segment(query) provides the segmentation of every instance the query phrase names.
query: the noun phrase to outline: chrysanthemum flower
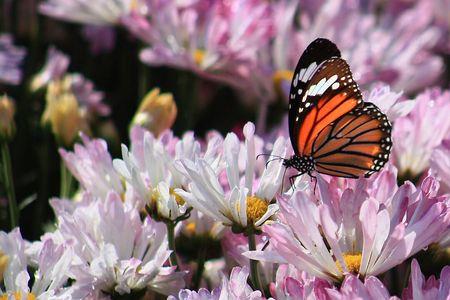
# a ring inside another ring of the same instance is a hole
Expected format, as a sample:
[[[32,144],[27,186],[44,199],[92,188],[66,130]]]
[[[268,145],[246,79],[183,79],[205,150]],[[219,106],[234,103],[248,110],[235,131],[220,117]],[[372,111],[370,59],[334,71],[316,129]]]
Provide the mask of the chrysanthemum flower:
[[[225,168],[229,187],[229,191],[225,192],[218,179],[218,175],[207,161],[203,159],[198,159],[194,161],[186,159],[182,161],[188,175],[192,182],[189,186],[189,191],[176,190],[191,206],[219,221],[226,225],[231,226],[235,232],[258,230],[267,220],[271,218],[278,209],[278,205],[272,202],[281,185],[284,168],[279,160],[271,162],[264,171],[260,178],[255,179],[255,170],[256,158],[254,138],[254,124],[248,123],[244,126],[245,144],[244,151],[240,151],[240,143],[235,133],[229,133],[224,142],[224,150]],[[286,153],[286,140],[280,137],[273,146],[272,156],[285,157]],[[245,173],[241,174],[239,164],[241,158],[245,163]]]
[[[450,192],[450,140],[443,140],[440,146],[436,147],[433,151],[431,155],[430,162],[430,168],[433,174],[435,174],[440,181],[441,187],[446,193]]]
[[[0,37],[0,83],[11,84],[16,85],[20,83],[22,77],[22,73],[20,69],[20,65],[21,65],[26,53],[24,49],[20,47],[16,47],[13,43],[12,37],[8,34],[1,34]]]
[[[91,1],[88,3],[84,0],[48,0],[40,4],[39,8],[40,12],[51,17],[67,21],[92,25],[115,25],[120,23],[121,18],[129,15],[133,11],[145,11],[145,6],[142,0],[121,0],[117,1],[113,0],[99,0]]]
[[[447,137],[450,130],[450,118],[448,117],[450,113],[450,91],[446,90],[442,91],[438,88],[427,90],[416,97],[414,109],[406,116],[398,119],[395,122],[392,134],[393,140],[393,158],[401,177],[414,178],[418,176],[429,167],[430,158],[434,149],[441,144],[442,140]]]
[[[183,278],[184,273],[175,271],[175,267],[168,267],[164,266],[170,254],[168,247],[166,230],[164,224],[156,222],[148,218],[141,222],[139,211],[133,208],[128,208],[123,204],[119,195],[115,193],[109,193],[106,199],[93,199],[85,198],[85,201],[79,203],[73,208],[71,204],[59,199],[52,201],[58,220],[57,230],[44,238],[57,241],[63,240],[72,245],[76,259],[72,260],[71,269],[75,282],[72,289],[86,292],[101,291],[108,294],[117,293],[121,295],[148,288],[166,295],[176,293],[184,284]]]
[[[276,274],[275,282],[270,284],[270,291],[272,296],[279,300],[288,300],[295,299],[304,300],[310,299],[323,300],[327,299],[326,289],[332,288],[331,284],[325,280],[314,277],[303,271],[300,271],[291,265],[283,264],[278,267]]]
[[[0,299],[32,300],[37,299],[71,299],[73,291],[70,287],[65,287],[70,274],[70,265],[74,256],[73,252],[68,244],[56,245],[53,241],[48,240],[43,243],[40,250],[37,254],[36,272],[34,274],[31,289],[29,286],[30,280],[30,276],[27,270],[26,244],[21,235],[18,228],[9,233],[0,232],[0,248],[2,261],[6,261],[6,266],[2,273],[5,291],[0,290]]]
[[[318,5],[305,5],[301,11],[299,19],[301,28],[299,32],[299,38],[303,45],[303,49],[313,40],[319,36],[328,38],[335,42],[342,51],[343,57],[348,60],[356,79],[360,85],[365,86],[380,81],[391,85],[396,90],[408,92],[417,91],[436,82],[443,69],[443,61],[439,56],[433,53],[433,49],[438,43],[440,39],[445,39],[445,30],[434,24],[433,4],[428,1],[417,1],[408,8],[391,14],[389,9],[384,9],[379,12],[380,5],[369,5],[362,2],[354,2],[327,0]],[[381,5],[388,6],[388,2]]]
[[[431,177],[426,178],[419,190],[408,182],[398,188],[390,188],[396,179],[395,175],[383,174],[388,171],[384,171],[371,181],[360,179],[353,188],[351,183],[345,183],[352,180],[344,180],[343,189],[337,188],[336,183],[328,183],[318,175],[318,187],[320,191],[319,205],[316,198],[302,191],[297,191],[290,199],[280,200],[281,222],[265,226],[262,230],[269,235],[270,241],[275,251],[265,252],[251,252],[246,255],[254,259],[287,262],[317,277],[340,282],[347,273],[358,274],[362,277],[380,274],[401,263],[409,257],[439,239],[450,223],[450,209],[447,197],[436,197],[436,181]]]
[[[142,50],[140,57],[143,62],[150,65],[163,65],[190,70],[205,78],[224,82],[238,88],[246,88],[247,91],[253,87],[252,80],[253,70],[257,64],[258,49],[267,43],[272,34],[271,9],[268,3],[254,0],[248,1],[237,0],[227,1],[198,1],[190,5],[179,1],[159,1],[151,0],[147,1],[149,14],[147,18],[134,15],[126,19],[125,23],[130,31],[150,45],[147,49]]]
[[[74,147],[74,151],[72,152],[61,148],[59,151],[66,165],[71,172],[80,183],[83,189],[95,197],[105,198],[110,191],[114,191],[120,195],[124,194],[124,189],[123,184],[119,175],[113,166],[112,159],[108,151],[106,141],[99,139],[90,140],[85,134],[80,134],[83,144],[76,144]]]
[[[173,137],[171,132],[167,132],[158,138],[156,138],[149,132],[144,130],[139,127],[135,127],[132,131],[131,136],[131,151],[124,145],[122,145],[122,159],[115,159],[113,162],[115,168],[123,177],[127,183],[127,190],[132,189],[133,195],[137,197],[137,205],[142,209],[146,204],[155,215],[153,217],[174,221],[185,216],[188,206],[183,196],[175,190],[178,188],[187,188],[187,178],[181,173],[177,167],[177,160],[186,158],[193,159],[201,154],[201,147],[199,142],[195,140],[192,132],[187,133],[179,140]],[[214,153],[208,154],[206,149],[205,155],[215,158]],[[210,143],[214,144],[215,140]]]
[[[407,288],[403,291],[402,295],[402,299],[406,300],[425,299],[431,299],[444,300],[449,298],[450,292],[450,266],[445,266],[441,271],[439,280],[433,276],[429,277],[426,281],[424,276],[421,272],[420,266],[416,260],[413,260],[411,264],[411,275],[409,284]]]
[[[249,271],[247,267],[235,267],[231,272],[229,279],[224,276],[222,279],[222,285],[211,292],[206,289],[202,288],[198,291],[193,291],[185,289],[179,291],[178,297],[169,296],[168,300],[218,300],[222,299],[239,300],[260,300],[264,299],[260,291],[253,291],[251,287],[247,283],[247,279],[249,275]]]

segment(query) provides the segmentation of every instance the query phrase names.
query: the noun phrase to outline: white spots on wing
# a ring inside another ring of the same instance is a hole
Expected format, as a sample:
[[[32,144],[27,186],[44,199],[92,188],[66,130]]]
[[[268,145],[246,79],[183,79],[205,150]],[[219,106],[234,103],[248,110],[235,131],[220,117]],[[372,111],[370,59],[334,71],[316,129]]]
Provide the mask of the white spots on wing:
[[[303,91],[302,89],[298,89],[298,93],[300,96]]]
[[[300,120],[299,119],[298,115],[296,118],[296,121]]]
[[[289,105],[289,109],[291,109],[292,105],[290,103]]]
[[[303,109],[301,106],[298,110],[299,114],[300,113],[304,110]]]
[[[337,90],[335,89],[339,88],[340,85],[339,82],[334,82],[336,83],[333,83],[331,87],[332,87],[333,90]]]
[[[305,73],[306,69],[304,67],[302,70],[301,68],[299,75],[299,79],[304,82],[303,79],[303,77]]]
[[[316,94],[318,95],[322,95],[330,86],[334,85],[334,83],[337,83],[338,76],[337,75],[333,75],[327,80],[326,81],[318,90]],[[333,89],[335,89],[334,87]],[[338,84],[339,86],[339,83]]]
[[[306,109],[307,108],[312,104],[309,102],[307,102],[305,105]]]
[[[309,93],[311,96],[320,95],[319,92],[319,91],[326,82],[327,81],[326,78],[322,78],[314,87],[314,89],[312,85],[310,89],[309,88]]]
[[[299,74],[297,73],[294,78],[293,83],[294,87],[296,87],[298,83],[299,78]]]
[[[294,94],[290,94],[290,98],[293,99],[295,98],[295,95]]]
[[[314,73],[314,72],[317,67],[317,63],[316,62],[312,62],[304,72],[303,76],[302,76],[298,79],[303,82],[307,82]],[[304,69],[302,69],[300,73],[301,74]]]

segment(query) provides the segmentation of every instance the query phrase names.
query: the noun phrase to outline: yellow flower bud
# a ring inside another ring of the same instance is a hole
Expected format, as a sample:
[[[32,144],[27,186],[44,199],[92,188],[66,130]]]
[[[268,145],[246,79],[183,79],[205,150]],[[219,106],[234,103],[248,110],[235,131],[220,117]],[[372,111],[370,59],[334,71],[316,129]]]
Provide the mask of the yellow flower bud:
[[[15,109],[15,105],[12,99],[11,99],[5,95],[0,98],[0,139],[10,139],[14,135],[15,131],[15,124],[14,119]]]
[[[159,88],[154,88],[143,99],[132,121],[132,125],[139,125],[147,129],[157,136],[165,130],[171,128],[177,116],[177,107],[172,94],[168,93],[164,93],[160,94]]]
[[[42,122],[45,124],[49,124],[54,135],[58,142],[67,147],[72,145],[80,131],[88,133],[88,127],[85,115],[80,108],[75,96],[67,85],[67,80],[55,81],[50,83],[47,90],[46,101],[46,108],[42,117]]]

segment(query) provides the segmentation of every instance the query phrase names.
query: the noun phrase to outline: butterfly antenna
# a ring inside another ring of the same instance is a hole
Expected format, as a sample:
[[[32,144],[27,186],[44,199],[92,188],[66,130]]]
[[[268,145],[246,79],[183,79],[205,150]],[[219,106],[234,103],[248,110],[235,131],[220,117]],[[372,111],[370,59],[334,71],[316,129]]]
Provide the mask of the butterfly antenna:
[[[269,246],[270,240],[268,240],[262,248],[261,251],[263,251]]]
[[[273,161],[283,159],[285,159],[281,157],[277,157],[272,159],[271,159],[267,161],[265,166],[267,169],[268,164]]]

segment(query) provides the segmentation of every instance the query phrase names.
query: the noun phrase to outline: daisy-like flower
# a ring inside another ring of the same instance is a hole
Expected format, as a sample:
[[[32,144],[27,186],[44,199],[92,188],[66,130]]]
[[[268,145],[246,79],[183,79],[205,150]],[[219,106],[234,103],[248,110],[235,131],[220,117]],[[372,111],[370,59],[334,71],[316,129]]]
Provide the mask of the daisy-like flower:
[[[301,10],[299,20],[301,28],[299,32],[299,37],[303,50],[312,41],[319,36],[328,38],[335,42],[341,50],[344,58],[348,60],[357,81],[362,87],[380,81],[391,85],[396,90],[403,90],[407,92],[417,91],[436,82],[443,69],[443,60],[432,51],[441,39],[445,39],[445,30],[434,24],[433,3],[426,1],[416,1],[409,8],[390,14],[388,9],[384,9],[379,13],[380,5],[368,5],[364,2],[357,3],[340,0],[339,1],[327,0],[316,6],[311,5]]]
[[[16,85],[20,83],[22,77],[22,73],[20,69],[20,65],[21,65],[26,53],[24,48],[18,47],[14,45],[12,37],[8,34],[0,34],[0,83]]]
[[[6,259],[6,267],[3,273],[3,280],[5,291],[0,290],[0,299],[25,299],[29,300],[60,299],[71,299],[72,293],[71,288],[64,287],[67,283],[69,276],[69,267],[74,257],[73,252],[67,244],[56,245],[53,241],[49,240],[44,242],[38,254],[37,261],[36,270],[33,276],[32,287],[29,287],[30,276],[27,270],[27,258],[25,252],[26,245],[18,228],[7,234],[4,232],[0,232],[0,249],[2,253],[2,258]]]
[[[124,194],[124,188],[121,179],[119,175],[113,166],[112,159],[108,151],[106,141],[99,139],[90,140],[85,134],[80,134],[83,144],[75,144],[73,153],[61,148],[59,151],[66,165],[71,172],[80,183],[83,189],[94,196],[101,198],[105,198],[110,191],[114,191],[120,195]]]
[[[396,179],[395,175],[383,172],[370,181],[359,179],[356,184],[344,182],[343,189],[337,188],[336,182],[327,183],[322,177],[318,175],[318,187],[320,191],[320,201],[318,205],[316,197],[303,191],[296,191],[290,199],[280,200],[281,222],[265,226],[262,230],[267,233],[274,250],[269,252],[259,251],[246,253],[249,258],[288,263],[317,277],[334,281],[340,281],[349,273],[357,274],[361,277],[376,276],[399,264],[412,255],[439,239],[450,224],[450,207],[446,196],[435,196],[438,186],[434,178],[427,177],[419,190],[408,182],[398,188],[390,188]]]
[[[259,49],[268,42],[272,34],[272,23],[270,17],[271,11],[269,3],[254,0],[248,1],[239,0],[225,1],[197,1],[188,5],[182,1],[165,1],[147,0],[149,14],[147,18],[134,15],[125,20],[128,29],[151,46],[142,51],[140,57],[143,62],[150,65],[163,65],[190,70],[207,79],[216,80],[240,88],[252,89],[253,74],[257,65],[257,54]]]
[[[399,118],[395,122],[392,134],[393,140],[393,158],[401,177],[406,178],[414,178],[420,176],[429,166],[431,156],[434,149],[441,144],[442,140],[447,137],[450,130],[450,118],[448,118],[450,111],[450,91],[446,90],[442,91],[436,88],[425,91],[416,97],[414,109],[405,117]]]
[[[41,13],[57,19],[73,22],[92,25],[116,25],[120,23],[121,19],[127,16],[134,11],[141,12],[145,12],[146,10],[142,0],[97,0],[87,3],[83,0],[47,0],[39,5],[39,10]]]
[[[326,289],[330,289],[332,287],[329,282],[322,279],[316,278],[303,271],[299,271],[291,265],[283,264],[278,267],[276,274],[276,281],[270,284],[270,291],[272,296],[279,300],[304,299],[321,299],[326,300],[327,296]]]
[[[414,259],[411,264],[411,275],[409,284],[407,288],[403,291],[402,295],[402,299],[406,300],[423,299],[432,299],[445,300],[449,298],[450,292],[450,266],[445,266],[441,271],[439,280],[433,276],[429,277],[426,281],[424,276],[421,272],[418,262]]]
[[[388,290],[378,278],[374,276],[370,276],[362,282],[359,278],[353,275],[348,275],[344,280],[340,289],[339,290],[330,288],[325,290],[323,299],[333,299],[337,300],[356,299],[379,300],[395,300],[400,298],[395,296],[391,296]],[[317,297],[319,299],[321,298]]]
[[[176,190],[191,206],[232,228],[236,232],[259,230],[262,225],[273,216],[278,209],[278,205],[272,202],[281,185],[284,168],[280,161],[271,162],[264,171],[260,178],[255,179],[255,167],[256,161],[254,127],[253,123],[247,123],[244,128],[245,146],[240,152],[240,143],[235,133],[229,133],[224,142],[224,150],[225,168],[229,187],[229,191],[225,192],[218,179],[218,175],[207,161],[203,159],[198,159],[194,161],[186,159],[182,161],[188,175],[192,182],[189,186],[189,192],[182,190]],[[271,156],[286,157],[286,140],[281,137],[275,142]],[[245,162],[245,172],[242,177],[239,167],[240,158]]]
[[[122,159],[115,159],[113,162],[115,168],[123,177],[127,183],[127,190],[131,189],[138,202],[135,204],[141,209],[147,205],[153,217],[157,219],[175,221],[185,217],[188,211],[188,206],[183,196],[176,191],[177,188],[187,188],[187,179],[177,166],[178,159],[193,159],[201,154],[201,146],[199,142],[195,140],[192,132],[186,133],[181,140],[173,137],[171,132],[167,132],[156,139],[151,132],[143,130],[139,127],[134,127],[131,133],[131,151],[124,145],[122,145]],[[204,157],[213,163],[216,158],[215,151],[209,148],[218,149],[215,146],[217,139],[212,139],[208,144],[207,148],[204,153]]]
[[[178,297],[170,296],[168,300],[218,300],[222,299],[239,300],[260,300],[264,299],[260,291],[253,291],[251,287],[247,283],[247,279],[249,275],[249,271],[247,267],[235,267],[231,272],[229,279],[223,276],[221,286],[215,289],[211,292],[206,289],[202,288],[198,291],[193,291],[185,289],[179,291]]]
[[[79,291],[101,291],[107,294],[117,293],[121,295],[148,288],[166,295],[173,294],[184,286],[183,272],[175,272],[175,267],[164,267],[169,255],[165,226],[148,218],[141,222],[139,211],[133,208],[129,209],[123,204],[119,195],[115,193],[109,193],[106,199],[88,199],[73,208],[64,204],[63,200],[56,200],[52,201],[58,220],[57,231],[49,236],[56,241],[64,240],[71,243],[76,257],[71,264],[71,268],[75,281],[73,289]]]
[[[445,192],[450,193],[450,140],[443,140],[440,146],[436,147],[433,151],[431,155],[430,162],[430,168],[433,174],[435,174],[440,181],[441,187]]]

